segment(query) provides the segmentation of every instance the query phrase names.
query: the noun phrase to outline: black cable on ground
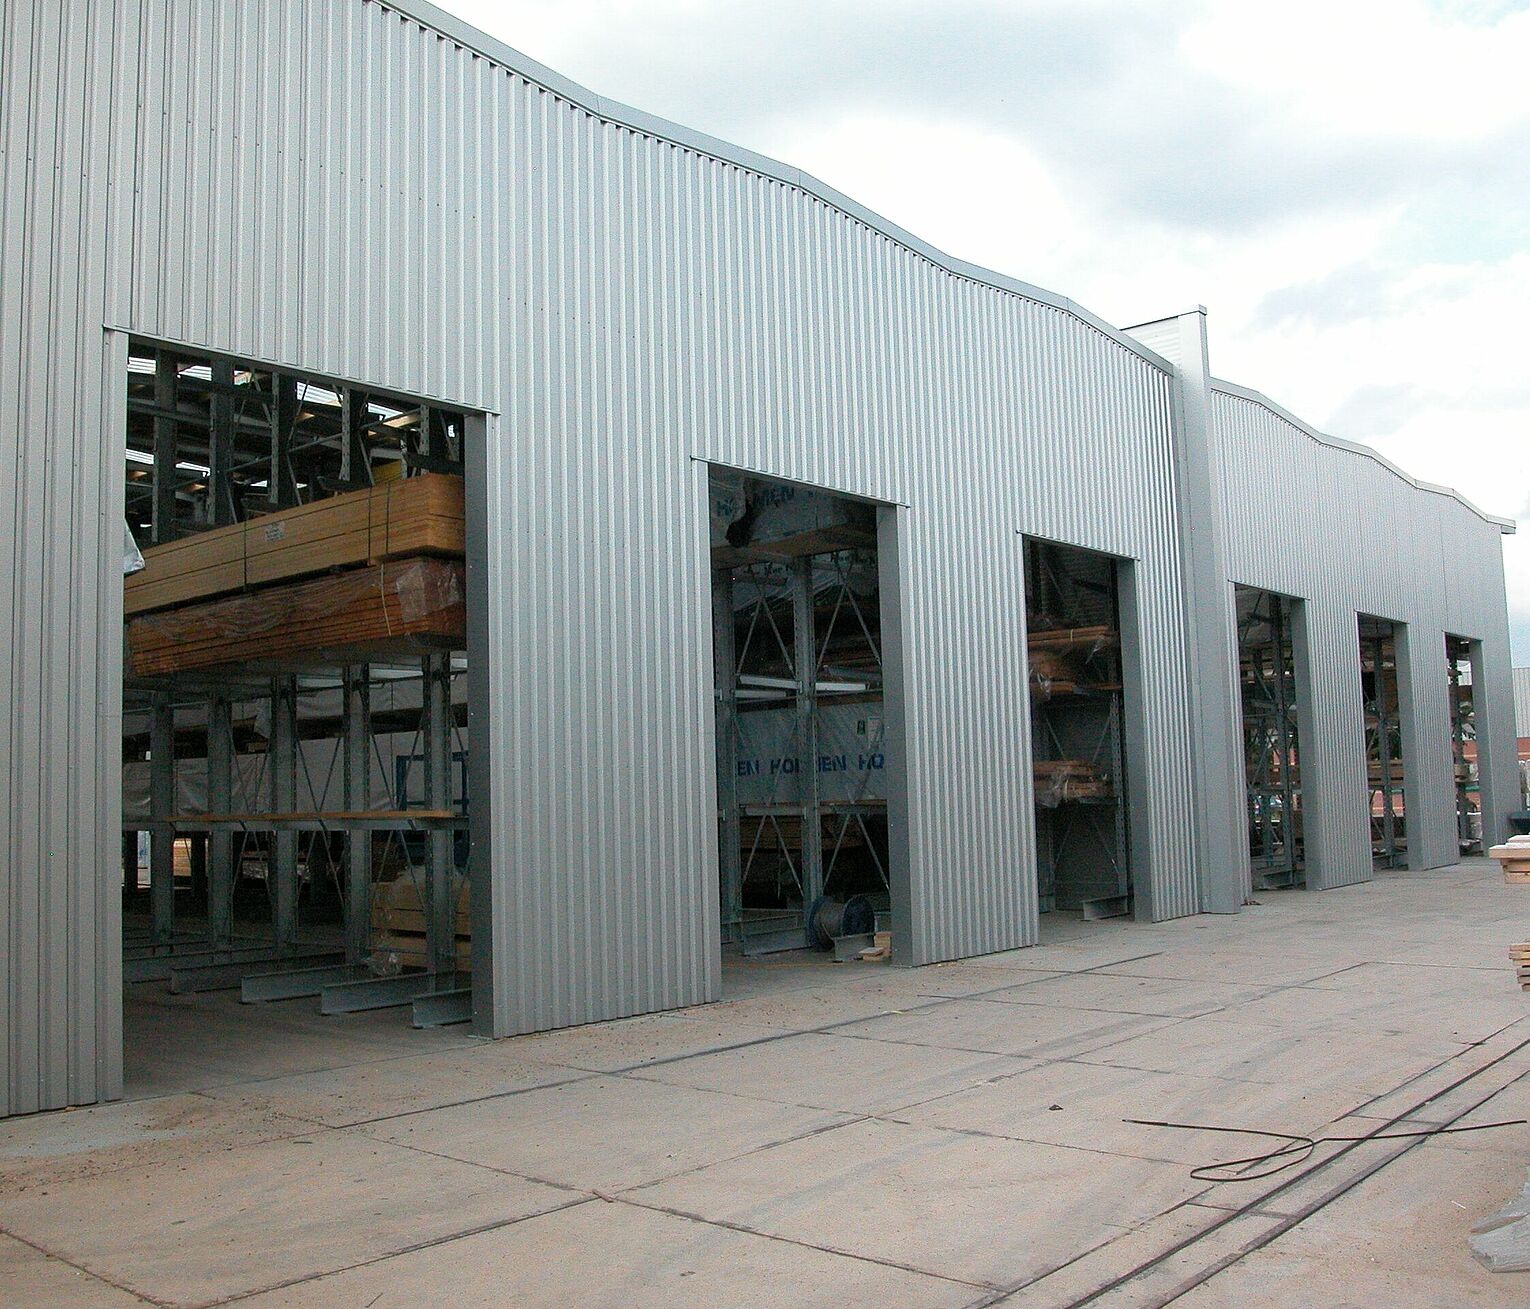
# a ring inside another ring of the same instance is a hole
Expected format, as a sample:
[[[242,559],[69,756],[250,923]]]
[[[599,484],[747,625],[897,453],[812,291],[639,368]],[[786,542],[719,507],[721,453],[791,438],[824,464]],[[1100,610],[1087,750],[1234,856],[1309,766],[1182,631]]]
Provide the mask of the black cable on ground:
[[[1439,1136],[1526,1124],[1530,1120],[1520,1119],[1462,1126],[1441,1126],[1418,1130],[1382,1132],[1356,1136],[1337,1135],[1313,1137],[1259,1129],[1127,1118],[1121,1121],[1129,1124],[1171,1129],[1261,1136],[1281,1141],[1286,1144],[1253,1156],[1197,1166],[1191,1170],[1191,1178],[1211,1182],[1228,1182],[1256,1180],[1276,1175],[1307,1160],[1319,1145],[1330,1143],[1360,1143],[1385,1140]]]

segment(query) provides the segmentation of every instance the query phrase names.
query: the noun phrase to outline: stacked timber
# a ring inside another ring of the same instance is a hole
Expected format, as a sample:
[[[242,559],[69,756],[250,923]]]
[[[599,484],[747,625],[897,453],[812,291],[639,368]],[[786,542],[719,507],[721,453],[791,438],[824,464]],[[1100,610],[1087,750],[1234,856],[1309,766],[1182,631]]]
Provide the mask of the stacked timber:
[[[144,550],[144,569],[124,579],[124,612],[130,616],[326,572],[412,556],[460,556],[464,553],[463,482],[453,475],[426,474],[339,495],[196,534]]]
[[[1510,946],[1509,953],[1510,961],[1515,966],[1516,978],[1522,990],[1530,990],[1530,943],[1518,943]]]
[[[1513,883],[1530,883],[1530,835],[1520,835],[1509,838],[1507,843],[1493,847],[1488,852],[1489,856],[1499,862],[1506,882]]]
[[[1039,700],[1072,693],[1082,685],[1095,690],[1117,690],[1119,686],[1099,684],[1084,672],[1088,662],[1104,650],[1113,648],[1118,639],[1117,634],[1107,626],[1069,628],[1055,627],[1029,631],[1027,638],[1029,672],[1032,694]]]
[[[1489,856],[1500,863],[1505,881],[1509,883],[1530,883],[1530,835],[1518,835],[1510,838],[1505,844],[1493,847],[1488,852]],[[1522,990],[1530,990],[1530,943],[1520,943],[1509,946],[1510,961],[1514,965],[1517,979]]]
[[[145,568],[124,581],[128,668],[135,676],[157,676],[251,663],[336,666],[378,658],[464,648],[465,606],[463,487],[459,477],[430,474],[388,482],[193,535],[144,551]]]
[[[466,621],[464,564],[461,560],[418,557],[388,562],[135,617],[127,625],[128,664],[135,676],[163,675],[244,663],[293,661],[338,666],[411,651],[464,649]]]
[[[1053,808],[1070,801],[1111,798],[1114,793],[1109,781],[1100,775],[1094,765],[1084,760],[1033,761],[1033,778],[1036,803],[1044,807]]]
[[[426,909],[416,877],[406,874],[393,881],[374,885],[371,912],[372,942],[372,967],[386,974],[428,967]],[[470,882],[462,877],[456,897],[455,924],[455,961],[459,972],[471,969],[471,937]]]

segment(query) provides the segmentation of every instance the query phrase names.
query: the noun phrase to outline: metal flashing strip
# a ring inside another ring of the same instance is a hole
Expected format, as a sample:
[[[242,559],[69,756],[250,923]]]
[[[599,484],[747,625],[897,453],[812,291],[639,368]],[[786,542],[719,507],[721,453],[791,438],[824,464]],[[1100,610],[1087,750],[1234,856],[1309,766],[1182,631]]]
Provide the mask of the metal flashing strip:
[[[1452,498],[1486,523],[1498,527],[1504,535],[1513,535],[1518,531],[1515,520],[1486,513],[1452,488],[1415,479],[1372,447],[1320,432],[1259,391],[1220,379],[1212,378],[1209,383],[1212,391],[1259,405],[1296,428],[1315,442],[1345,452],[1368,457],[1401,480],[1419,490]]]
[[[363,0],[400,15],[549,92],[595,117],[797,189],[953,275],[1063,311],[1169,375],[1176,371],[1169,361],[1069,298],[947,254],[801,169],[599,95],[425,0]]]

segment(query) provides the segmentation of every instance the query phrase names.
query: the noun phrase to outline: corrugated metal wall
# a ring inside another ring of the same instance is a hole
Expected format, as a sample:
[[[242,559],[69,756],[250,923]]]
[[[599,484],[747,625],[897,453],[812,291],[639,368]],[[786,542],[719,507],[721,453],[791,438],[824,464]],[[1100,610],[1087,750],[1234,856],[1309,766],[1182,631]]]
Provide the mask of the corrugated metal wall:
[[[107,152],[113,127],[112,4],[30,4],[0,3],[0,520],[0,915],[0,1001],[0,1115],[101,1098],[120,1088],[120,902],[116,894],[119,794],[100,760],[120,757],[121,463],[102,433],[121,428],[126,410],[115,383],[126,357],[102,331],[107,252]]]
[[[1178,772],[1188,754],[1171,505],[1165,502],[1170,380],[1148,355],[1067,309],[963,279],[804,189],[608,120],[375,4],[244,5],[231,18],[211,4],[143,5],[147,72],[129,321],[133,329],[493,409],[493,600],[494,845],[503,1032],[539,1028],[695,1002],[718,995],[711,776],[711,666],[705,520],[691,462],[704,459],[910,506],[904,550],[912,955],[919,962],[1004,948],[1035,939],[1019,531],[1140,558],[1152,720],[1163,743],[1136,829],[1165,881],[1153,904],[1166,917],[1196,908]],[[266,244],[265,264],[242,257]]]
[[[1530,667],[1513,668],[1513,686],[1515,725],[1515,732],[1518,737],[1530,737]]]
[[[1410,865],[1428,868],[1455,861],[1457,854],[1449,697],[1444,644],[1446,633],[1482,641],[1486,682],[1475,699],[1490,839],[1514,796],[1507,626],[1500,528],[1450,493],[1419,487],[1372,455],[1320,437],[1257,394],[1219,382],[1213,388],[1212,417],[1223,468],[1224,517],[1228,527],[1230,581],[1299,597],[1310,683],[1310,726],[1301,739],[1309,882],[1320,887],[1341,885],[1371,878],[1357,618],[1361,612],[1406,625],[1399,681],[1404,730]]]
[[[0,658],[10,697],[0,744],[8,1089],[4,1112],[95,1099],[118,1087],[116,895],[121,366],[121,331],[217,350],[487,411],[488,727],[474,742],[490,751],[495,1030],[524,1031],[701,1001],[718,996],[706,460],[896,504],[910,862],[909,955],[916,963],[1001,949],[1036,938],[1021,536],[1029,533],[1131,558],[1145,723],[1153,745],[1130,816],[1158,918],[1197,908],[1183,592],[1171,433],[1176,384],[1160,358],[1061,299],[946,259],[794,171],[603,103],[416,1],[392,7],[366,0],[103,0],[71,6],[0,0],[5,102],[0,281],[0,412],[11,457],[0,461],[0,603],[12,640]]]

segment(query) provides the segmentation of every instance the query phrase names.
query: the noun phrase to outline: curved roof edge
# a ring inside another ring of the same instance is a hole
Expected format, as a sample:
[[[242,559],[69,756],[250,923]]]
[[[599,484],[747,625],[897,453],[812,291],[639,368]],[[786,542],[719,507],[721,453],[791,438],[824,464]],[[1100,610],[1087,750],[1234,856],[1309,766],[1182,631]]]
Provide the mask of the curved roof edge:
[[[599,95],[425,0],[372,0],[381,7],[403,15],[468,50],[523,77],[601,119],[795,187],[916,254],[953,275],[1062,310],[1172,376],[1175,370],[1171,362],[1068,298],[970,262],[949,255],[802,170],[747,149]]]
[[[1302,432],[1316,442],[1339,450],[1368,457],[1397,477],[1417,489],[1450,497],[1487,523],[1496,526],[1505,535],[1517,533],[1515,520],[1487,514],[1453,488],[1418,480],[1407,473],[1372,447],[1333,436],[1320,432],[1259,391],[1213,377],[1210,384],[1212,390],[1261,405]]]

